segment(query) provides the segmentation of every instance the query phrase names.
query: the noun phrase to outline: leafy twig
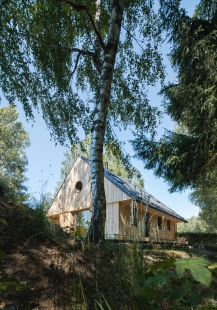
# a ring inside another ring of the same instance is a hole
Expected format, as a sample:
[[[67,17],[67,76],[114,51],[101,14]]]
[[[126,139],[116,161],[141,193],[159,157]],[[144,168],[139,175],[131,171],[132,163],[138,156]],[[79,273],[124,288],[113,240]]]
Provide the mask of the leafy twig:
[[[80,12],[81,11],[85,11],[91,24],[96,35],[99,41],[100,45],[105,52],[105,45],[99,32],[97,29],[93,19],[90,13],[89,13],[88,9],[86,5],[77,5],[70,1],[66,0],[58,0],[61,2],[69,5],[73,7],[76,11]]]

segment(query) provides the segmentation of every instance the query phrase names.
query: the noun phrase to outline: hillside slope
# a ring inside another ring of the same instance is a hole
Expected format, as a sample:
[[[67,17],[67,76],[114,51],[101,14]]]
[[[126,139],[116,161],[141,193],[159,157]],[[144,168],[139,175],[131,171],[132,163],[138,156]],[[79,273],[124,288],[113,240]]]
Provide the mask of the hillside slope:
[[[29,285],[33,290],[25,291],[0,291],[0,309],[72,309],[72,304],[83,304],[81,289],[78,284],[85,278],[85,282],[88,286],[88,279],[91,279],[93,270],[87,256],[84,268],[84,255],[82,251],[80,242],[74,243],[68,240],[67,236],[63,233],[62,238],[57,242],[41,231],[38,226],[35,215],[35,211],[23,205],[14,204],[16,203],[0,201],[0,218],[6,220],[7,225],[0,222],[0,249],[6,251],[6,259],[2,261],[3,266],[6,272],[10,275],[16,277],[20,283]],[[74,292],[76,286],[78,292]]]

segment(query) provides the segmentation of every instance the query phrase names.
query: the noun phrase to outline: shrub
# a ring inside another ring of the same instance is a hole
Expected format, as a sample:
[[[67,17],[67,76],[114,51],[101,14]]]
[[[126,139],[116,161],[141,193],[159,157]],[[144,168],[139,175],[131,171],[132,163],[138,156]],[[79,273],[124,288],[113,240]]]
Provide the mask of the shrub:
[[[208,244],[217,245],[217,234],[215,233],[200,233],[187,232],[183,233],[179,233],[178,236],[179,238],[183,238],[183,236],[187,240],[189,245],[196,247],[200,247],[205,245]]]
[[[217,244],[213,244],[207,243],[209,244],[205,244],[204,247],[206,249],[212,251],[216,251],[217,253]]]

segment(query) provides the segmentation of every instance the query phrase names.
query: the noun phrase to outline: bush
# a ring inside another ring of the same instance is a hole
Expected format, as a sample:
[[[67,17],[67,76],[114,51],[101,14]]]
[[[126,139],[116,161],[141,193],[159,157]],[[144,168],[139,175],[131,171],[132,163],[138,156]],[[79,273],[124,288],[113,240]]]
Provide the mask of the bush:
[[[208,244],[211,245],[216,245],[217,247],[217,234],[215,233],[197,233],[189,232],[185,232],[183,233],[178,233],[178,237],[181,238],[186,238],[186,241],[187,239],[189,245],[196,247],[199,247],[204,246]]]
[[[205,243],[204,248],[210,251],[216,251],[217,253],[217,244],[206,244]]]

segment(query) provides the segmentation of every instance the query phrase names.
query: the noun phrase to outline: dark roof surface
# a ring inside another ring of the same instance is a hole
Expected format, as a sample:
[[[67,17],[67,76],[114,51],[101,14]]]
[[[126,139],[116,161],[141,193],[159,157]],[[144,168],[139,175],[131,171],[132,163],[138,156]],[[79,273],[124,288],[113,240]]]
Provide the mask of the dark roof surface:
[[[179,215],[168,207],[162,203],[153,196],[146,191],[140,189],[129,182],[123,179],[107,170],[104,170],[104,174],[106,178],[112,182],[115,185],[132,199],[134,199],[138,202],[140,202],[145,204],[154,209],[165,213],[178,219],[182,221],[187,222],[184,218]],[[82,156],[80,156],[83,160],[89,164],[90,164],[90,161],[86,158]]]

